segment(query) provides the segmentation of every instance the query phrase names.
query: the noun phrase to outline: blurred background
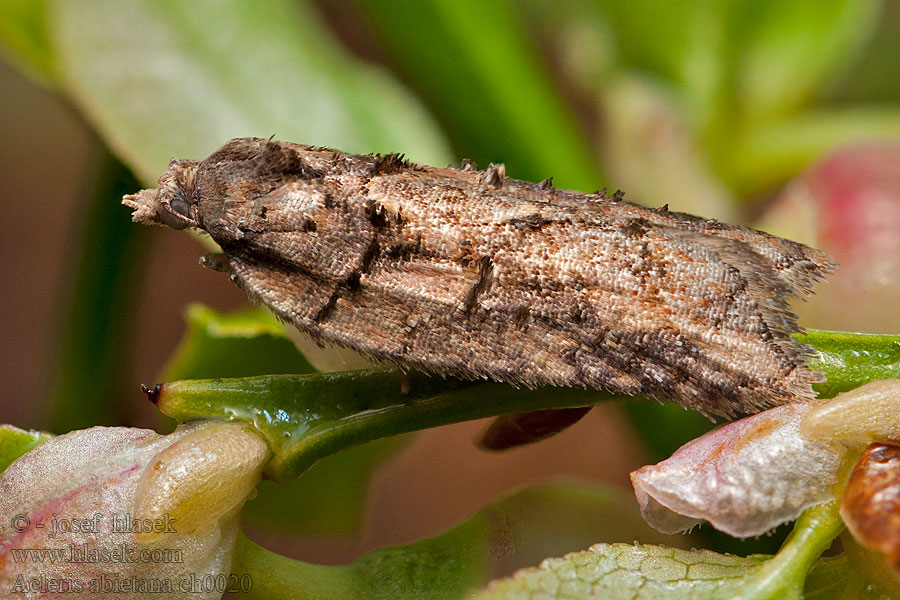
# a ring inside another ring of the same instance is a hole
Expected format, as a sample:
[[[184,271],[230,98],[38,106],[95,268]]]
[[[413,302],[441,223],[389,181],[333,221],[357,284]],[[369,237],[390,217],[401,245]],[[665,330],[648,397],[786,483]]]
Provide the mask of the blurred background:
[[[479,164],[504,163],[510,176],[589,192],[602,187],[621,188],[633,202],[756,226],[825,249],[843,267],[800,311],[804,327],[900,333],[900,2],[868,0],[735,0],[712,2],[537,0],[346,0],[56,1],[3,0],[0,4],[0,205],[3,211],[2,313],[0,422],[58,432],[100,424],[168,427],[137,389],[168,377],[267,373],[281,360],[275,333],[259,366],[233,365],[228,358],[185,367],[185,353],[251,334],[215,333],[216,314],[246,309],[246,297],[224,277],[197,265],[203,244],[183,232],[134,226],[120,196],[154,184],[171,157],[202,158],[232,137],[263,136],[357,152],[403,152],[414,161],[442,165],[470,157]],[[710,425],[703,418],[668,405],[600,405],[585,419],[550,441],[498,454],[481,452],[472,444],[487,423],[468,423],[428,431],[372,453],[364,449],[296,489],[307,497],[309,517],[278,538],[265,518],[249,517],[278,549],[302,558],[340,563],[369,548],[431,536],[507,490],[553,476],[629,489],[628,472],[660,458]],[[307,357],[320,369],[356,365],[346,354],[319,353]],[[770,546],[765,540],[730,549],[745,553]],[[187,305],[200,302],[217,312],[195,307],[186,321]]]

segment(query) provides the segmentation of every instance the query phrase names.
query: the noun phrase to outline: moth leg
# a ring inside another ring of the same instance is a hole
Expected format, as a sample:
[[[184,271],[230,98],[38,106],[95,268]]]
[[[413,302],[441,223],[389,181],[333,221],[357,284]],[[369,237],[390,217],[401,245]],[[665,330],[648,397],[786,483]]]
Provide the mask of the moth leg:
[[[574,408],[545,410],[503,415],[496,418],[478,441],[478,446],[483,449],[493,451],[505,450],[522,445],[533,443],[550,437],[564,430],[577,422],[589,412],[592,406]]]
[[[232,269],[227,257],[224,253],[206,253],[200,257],[199,262],[201,266],[217,271],[227,273],[231,273]]]
[[[401,395],[408,396],[411,390],[411,382],[408,373],[404,370],[400,370],[398,374],[400,382]]]

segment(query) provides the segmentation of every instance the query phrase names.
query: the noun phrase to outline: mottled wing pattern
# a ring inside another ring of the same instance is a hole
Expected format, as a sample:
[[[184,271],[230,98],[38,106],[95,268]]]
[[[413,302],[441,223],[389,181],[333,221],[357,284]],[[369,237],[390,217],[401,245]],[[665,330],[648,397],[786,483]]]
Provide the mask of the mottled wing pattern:
[[[820,378],[803,363],[807,349],[789,336],[799,329],[786,301],[805,293],[831,266],[824,255],[805,246],[756,231],[661,210],[646,209],[603,194],[588,195],[507,179],[495,168],[482,171],[433,168],[407,164],[397,157],[357,156],[292,144],[242,140],[203,161],[197,173],[201,224],[228,254],[237,284],[281,317],[325,342],[344,345],[373,356],[443,374],[498,380],[531,387],[545,385],[586,386],[674,401],[712,415],[734,415],[813,395],[811,384]],[[221,175],[215,166],[226,161],[245,165],[255,189],[242,179]]]

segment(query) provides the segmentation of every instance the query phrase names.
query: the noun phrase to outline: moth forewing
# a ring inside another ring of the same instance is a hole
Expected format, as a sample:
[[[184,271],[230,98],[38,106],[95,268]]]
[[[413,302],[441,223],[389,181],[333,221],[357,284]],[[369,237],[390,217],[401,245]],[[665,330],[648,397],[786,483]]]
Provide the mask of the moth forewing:
[[[583,386],[674,401],[710,415],[730,416],[813,395],[811,384],[821,378],[803,362],[808,349],[789,335],[799,330],[787,300],[809,293],[813,284],[834,267],[824,254],[801,244],[749,229],[627,203],[619,195],[585,194],[509,179],[502,167],[452,169],[410,164],[398,156],[352,155],[315,147],[251,138],[233,140],[202,162],[173,163],[154,190],[125,198],[140,222],[167,223],[172,211],[188,215],[222,247],[232,271],[232,279],[254,299],[322,342],[343,345],[371,356],[441,374],[497,380],[532,387],[546,385]],[[181,171],[191,164],[190,178]]]

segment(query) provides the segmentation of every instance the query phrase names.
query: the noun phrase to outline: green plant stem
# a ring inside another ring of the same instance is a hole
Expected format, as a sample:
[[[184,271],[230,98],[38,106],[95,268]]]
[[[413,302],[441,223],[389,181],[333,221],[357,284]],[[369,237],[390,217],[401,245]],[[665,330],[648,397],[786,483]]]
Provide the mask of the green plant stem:
[[[510,413],[583,406],[621,397],[599,391],[567,388],[547,388],[536,390],[519,390],[503,384],[465,382],[416,374],[411,375],[409,394],[401,393],[401,373],[396,370],[370,370],[327,374],[277,375],[228,379],[183,380],[165,384],[157,400],[162,412],[180,421],[202,418],[235,419],[250,422],[265,436],[273,449],[274,457],[268,468],[267,476],[280,481],[294,479],[320,459],[350,446],[380,438],[453,423]],[[900,336],[811,331],[802,339],[818,350],[811,364],[826,373],[828,380],[819,391],[824,396],[847,390],[871,380],[900,376]]]
[[[874,380],[900,378],[900,334],[878,334],[843,332],[809,329],[804,336],[797,336],[798,341],[811,345],[817,352],[809,360],[811,368],[825,373],[826,381],[814,386],[820,397],[829,398]]]
[[[294,479],[321,458],[350,446],[380,438],[443,425],[515,412],[584,406],[616,397],[600,391],[563,388],[520,390],[503,384],[466,382],[411,374],[409,394],[401,394],[401,375],[397,369],[319,374],[265,376],[234,379],[188,380],[165,384],[158,399],[160,411],[180,421],[201,418],[237,419],[251,422],[267,439],[275,454],[266,473],[275,480]]]
[[[779,600],[802,599],[807,574],[817,559],[831,544],[844,528],[839,513],[839,501],[834,500],[828,503],[810,508],[797,520],[793,530],[778,553],[769,560],[755,573],[751,576],[736,597],[757,600]]]

